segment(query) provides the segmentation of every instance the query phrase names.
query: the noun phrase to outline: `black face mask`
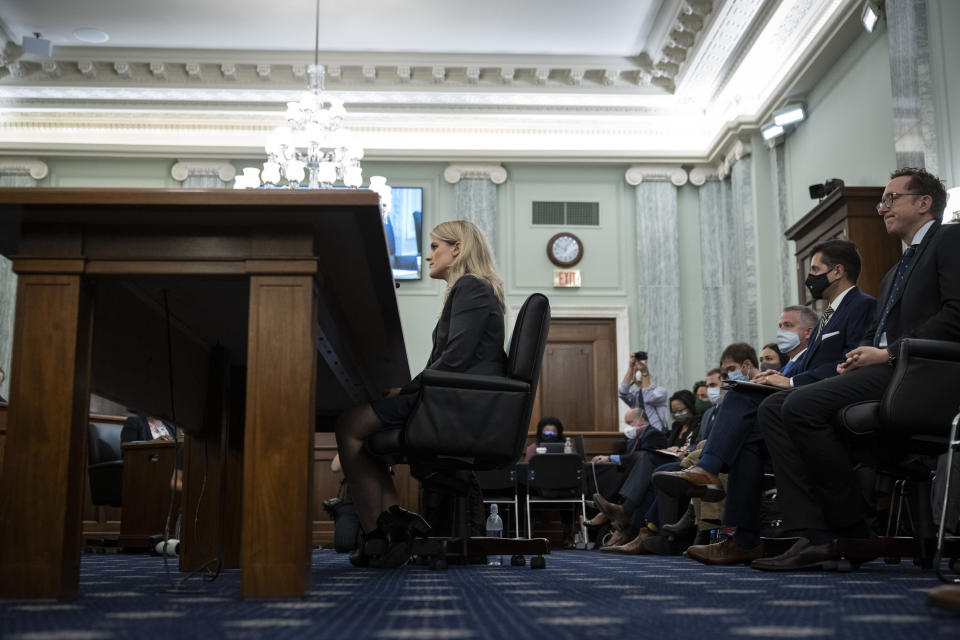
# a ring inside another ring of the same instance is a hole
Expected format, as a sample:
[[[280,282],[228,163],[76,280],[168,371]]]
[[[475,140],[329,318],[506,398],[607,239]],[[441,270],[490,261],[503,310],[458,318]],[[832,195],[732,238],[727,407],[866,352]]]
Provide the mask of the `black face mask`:
[[[822,299],[825,291],[832,283],[828,280],[828,271],[819,275],[809,274],[805,280],[805,286],[807,287],[814,299]]]

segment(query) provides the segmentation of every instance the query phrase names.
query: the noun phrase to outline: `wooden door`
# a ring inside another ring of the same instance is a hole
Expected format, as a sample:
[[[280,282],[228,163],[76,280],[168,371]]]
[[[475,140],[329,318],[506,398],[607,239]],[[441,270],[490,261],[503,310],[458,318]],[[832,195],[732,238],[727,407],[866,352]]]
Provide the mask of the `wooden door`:
[[[535,432],[537,423],[542,416],[557,416],[567,431],[614,431],[618,429],[616,351],[616,327],[614,318],[552,318],[536,400],[531,419],[530,432]]]

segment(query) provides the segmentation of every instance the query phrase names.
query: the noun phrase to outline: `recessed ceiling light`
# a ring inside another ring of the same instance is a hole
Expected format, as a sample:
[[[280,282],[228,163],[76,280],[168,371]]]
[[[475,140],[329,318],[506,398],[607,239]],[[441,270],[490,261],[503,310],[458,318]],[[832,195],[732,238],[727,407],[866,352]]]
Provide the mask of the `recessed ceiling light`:
[[[82,42],[99,44],[105,42],[109,39],[109,35],[105,32],[97,29],[87,28],[81,28],[74,30],[73,34],[76,39]]]

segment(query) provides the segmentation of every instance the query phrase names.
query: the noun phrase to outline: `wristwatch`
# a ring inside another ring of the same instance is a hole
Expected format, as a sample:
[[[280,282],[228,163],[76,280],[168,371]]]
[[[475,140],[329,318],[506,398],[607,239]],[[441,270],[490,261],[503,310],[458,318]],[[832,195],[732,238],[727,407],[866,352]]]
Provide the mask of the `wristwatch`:
[[[888,357],[887,364],[891,367],[895,365],[897,358],[895,352],[891,347],[887,347]]]

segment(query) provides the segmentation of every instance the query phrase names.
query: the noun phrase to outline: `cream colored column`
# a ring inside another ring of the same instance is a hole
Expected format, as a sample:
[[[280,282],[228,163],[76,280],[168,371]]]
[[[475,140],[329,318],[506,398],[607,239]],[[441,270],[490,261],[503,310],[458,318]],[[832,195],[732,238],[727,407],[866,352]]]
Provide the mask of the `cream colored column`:
[[[191,160],[187,161],[181,160],[174,164],[171,169],[171,175],[174,180],[181,182],[184,188],[224,188],[232,185],[228,184],[236,177],[236,168],[227,161],[210,159],[212,160]]]
[[[455,185],[457,208],[457,217],[474,223],[485,235],[495,255],[498,249],[498,239],[497,186],[506,182],[508,172],[499,164],[451,164],[444,170],[444,179],[449,183]]]

